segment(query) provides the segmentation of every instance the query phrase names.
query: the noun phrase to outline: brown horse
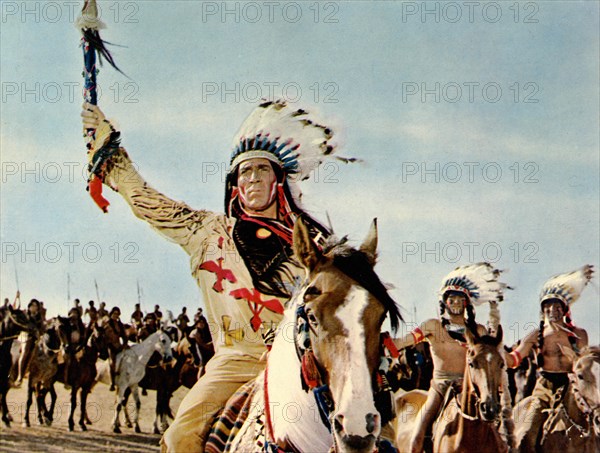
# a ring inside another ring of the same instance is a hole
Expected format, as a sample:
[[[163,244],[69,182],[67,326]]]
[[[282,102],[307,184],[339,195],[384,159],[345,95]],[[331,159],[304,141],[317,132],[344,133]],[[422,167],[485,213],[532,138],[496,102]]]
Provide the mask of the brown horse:
[[[397,306],[374,271],[377,241],[376,223],[359,249],[352,248],[343,241],[330,241],[322,250],[315,245],[302,222],[297,221],[294,230],[294,253],[306,270],[306,279],[288,305],[269,354],[266,370],[256,379],[247,417],[240,429],[227,440],[230,451],[288,451],[320,452],[328,451],[362,453],[373,452],[385,421],[377,406],[381,393],[379,385],[379,367],[381,363],[380,334],[386,315],[390,316],[392,328],[396,328],[401,318]],[[204,451],[223,451],[217,441]]]
[[[53,420],[53,413],[57,397],[53,384],[57,372],[59,367],[58,360],[59,354],[62,346],[66,347],[67,343],[66,326],[67,322],[67,318],[56,317],[47,321],[46,326],[46,330],[36,342],[29,365],[29,376],[28,380],[26,408],[23,421],[23,427],[30,427],[29,413],[32,402],[33,393],[36,397],[38,417],[38,421],[40,425],[45,424],[50,426]],[[47,408],[45,402],[45,395],[49,390],[51,397],[51,402],[50,409]]]
[[[4,307],[0,307],[0,404],[2,415],[2,422],[8,428],[10,425],[10,417],[7,402],[7,395],[10,388],[10,373],[13,363],[11,351],[13,340],[18,337],[19,333],[23,331],[31,331],[35,326],[29,320],[24,311],[9,306]]]
[[[546,419],[541,428],[541,432],[531,432],[524,429],[532,424],[527,422],[527,417],[534,416],[537,401],[534,397],[525,398],[514,410],[517,439],[521,451],[535,451],[569,453],[590,453],[600,451],[600,386],[599,382],[600,368],[600,346],[594,346],[584,349],[579,357],[569,348],[561,348],[562,352],[573,361],[573,373],[569,375],[570,383],[567,388],[563,387],[555,394]],[[535,439],[539,439],[537,446]]]
[[[471,451],[496,453],[508,451],[508,447],[502,439],[496,427],[496,422],[501,410],[499,386],[501,386],[505,363],[498,347],[502,340],[502,330],[499,326],[496,337],[486,336],[476,338],[467,330],[465,335],[467,339],[467,364],[464,375],[462,391],[460,393],[451,387],[448,391],[443,407],[433,427],[433,452],[467,452]],[[400,451],[405,451],[410,443],[410,438],[414,424],[418,422],[419,410],[424,404],[428,394],[420,389],[400,395],[397,401],[397,416],[395,421],[396,445]]]
[[[83,347],[71,357],[70,361],[60,365],[59,370],[56,374],[55,381],[62,382],[69,385],[71,391],[70,400],[71,401],[68,422],[69,431],[73,431],[75,425],[74,420],[74,416],[77,405],[77,394],[80,393],[80,414],[79,425],[83,432],[87,430],[86,423],[91,424],[87,415],[87,398],[95,382],[97,372],[96,367],[96,361],[100,355],[107,356],[107,349],[103,333],[102,328],[96,324],[90,326],[90,330],[87,342]],[[67,378],[68,382],[64,382],[65,375],[64,366],[68,366]]]

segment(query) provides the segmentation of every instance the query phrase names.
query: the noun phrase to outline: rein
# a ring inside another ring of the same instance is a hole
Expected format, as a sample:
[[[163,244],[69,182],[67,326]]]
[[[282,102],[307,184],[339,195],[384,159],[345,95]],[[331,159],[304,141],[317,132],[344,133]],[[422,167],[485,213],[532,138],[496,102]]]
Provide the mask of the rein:
[[[574,428],[580,433],[579,438],[590,438],[593,432],[593,420],[594,413],[600,406],[592,408],[589,404],[581,395],[577,383],[574,376],[570,374],[569,379],[570,383],[569,387],[563,387],[559,389],[554,398],[554,407],[545,411],[553,413],[545,422],[543,428],[543,434],[540,445],[543,445],[547,437],[550,433],[555,421],[561,414],[570,425],[565,431],[565,435],[569,436],[569,432]],[[574,398],[576,406],[585,418],[587,428],[577,423],[568,413],[564,403],[564,394],[570,388]]]

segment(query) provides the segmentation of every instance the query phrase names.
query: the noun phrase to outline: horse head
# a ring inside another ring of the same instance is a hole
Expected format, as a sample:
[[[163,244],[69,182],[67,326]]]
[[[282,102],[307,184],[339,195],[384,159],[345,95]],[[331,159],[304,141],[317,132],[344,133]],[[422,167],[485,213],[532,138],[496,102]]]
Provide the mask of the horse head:
[[[579,356],[571,349],[561,347],[562,352],[573,361],[573,372],[574,388],[581,398],[576,398],[577,405],[583,414],[587,416],[589,421],[593,428],[596,437],[600,437],[600,387],[598,382],[600,373],[600,346],[585,347]]]
[[[471,386],[476,396],[476,407],[481,419],[488,421],[494,421],[500,412],[501,406],[499,391],[502,383],[502,375],[505,363],[499,349],[503,334],[502,327],[499,325],[495,336],[488,335],[477,337],[467,329],[465,334],[468,346],[467,359],[467,368],[465,372],[465,382],[463,391],[468,393]]]
[[[61,347],[67,347],[68,343],[67,326],[68,322],[67,318],[57,316],[57,317],[49,319],[46,324],[46,328],[43,337],[44,348],[50,352],[57,353]]]
[[[104,327],[97,322],[91,324],[91,330],[88,341],[88,345],[92,348],[97,352],[99,357],[103,360],[107,360],[109,356],[108,348],[108,344],[104,332]]]
[[[380,363],[380,332],[386,313],[390,315],[392,327],[396,329],[401,318],[397,307],[373,269],[376,257],[377,233],[375,220],[367,237],[358,250],[347,245],[344,240],[327,244],[322,250],[314,243],[303,223],[298,220],[294,230],[294,251],[307,273],[307,280],[295,297],[298,308],[300,333],[296,340],[297,350],[303,351],[303,362],[314,362],[312,368],[318,371],[320,385],[327,385],[331,394],[332,404],[329,419],[336,449],[340,452],[372,452],[381,430],[381,417],[375,406],[374,393],[377,386],[377,374]]]
[[[147,338],[149,339],[153,336],[156,336],[154,343],[154,350],[160,354],[162,358],[163,363],[168,363],[172,361],[173,357],[173,353],[171,345],[171,338],[165,331],[159,330]]]
[[[8,306],[0,308],[0,339],[14,338],[22,331],[31,331],[36,327],[28,317],[24,311],[9,305]]]

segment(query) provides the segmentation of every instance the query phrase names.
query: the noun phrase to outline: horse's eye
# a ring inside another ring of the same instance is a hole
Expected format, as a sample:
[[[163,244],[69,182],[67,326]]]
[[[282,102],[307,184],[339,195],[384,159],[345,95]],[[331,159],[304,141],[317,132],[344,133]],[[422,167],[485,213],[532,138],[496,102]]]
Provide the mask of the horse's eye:
[[[585,379],[584,378],[583,374],[577,374],[577,378],[581,380]]]
[[[318,320],[317,318],[312,311],[308,310],[306,313],[307,318],[310,324],[314,326],[318,325]]]
[[[322,292],[315,286],[309,286],[306,290],[304,294],[304,301],[306,302],[314,299],[322,294]]]
[[[474,363],[470,361],[469,360],[468,365],[470,368],[474,368]]]

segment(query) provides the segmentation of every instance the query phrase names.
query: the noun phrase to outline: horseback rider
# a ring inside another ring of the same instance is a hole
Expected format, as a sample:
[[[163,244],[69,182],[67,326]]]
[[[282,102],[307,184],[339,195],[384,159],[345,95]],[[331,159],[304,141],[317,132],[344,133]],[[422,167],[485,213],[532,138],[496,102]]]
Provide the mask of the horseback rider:
[[[330,129],[313,121],[306,111],[294,109],[282,101],[262,103],[247,119],[236,138],[226,181],[225,214],[193,209],[181,202],[171,200],[148,185],[137,172],[124,149],[119,148],[107,163],[103,181],[120,193],[131,207],[135,215],[184,248],[191,258],[192,273],[203,295],[210,324],[218,327],[218,338],[224,339],[216,345],[216,353],[206,368],[206,373],[184,398],[172,425],[165,433],[162,440],[163,449],[171,451],[198,451],[203,449],[213,417],[240,386],[258,375],[265,365],[260,359],[267,347],[257,339],[265,329],[281,322],[284,304],[289,300],[294,282],[305,273],[292,256],[292,231],[296,219],[301,217],[317,240],[328,235],[328,231],[299,207],[300,193],[295,186],[296,181],[306,179],[335,148],[329,142],[333,135]],[[111,125],[97,106],[84,104],[83,119],[84,127],[96,129],[96,139],[92,146],[92,153],[107,145],[117,147],[118,132]]]
[[[76,359],[76,357],[85,346],[88,338],[88,331],[82,322],[80,310],[78,306],[73,306],[68,313],[68,322],[66,331],[67,341],[68,342],[64,352],[64,382],[65,388],[69,389],[71,385],[69,381],[72,365]]]
[[[156,320],[159,324],[163,317],[163,314],[161,310],[160,311],[160,307],[157,303],[154,307],[154,313]]]
[[[425,321],[405,336],[394,341],[399,350],[425,341],[429,342],[434,369],[426,401],[421,409],[411,436],[410,449],[412,453],[423,452],[425,437],[440,410],[448,389],[454,385],[461,386],[465,370],[467,346],[465,335],[467,329],[476,337],[487,334],[486,328],[475,321],[474,303],[480,304],[494,299],[483,300],[482,293],[492,292],[497,300],[501,300],[504,284],[497,281],[496,271],[487,262],[457,268],[445,277],[439,293],[441,297],[439,301],[441,319],[432,318]]]
[[[132,312],[131,317],[131,322],[133,326],[135,326],[136,330],[138,331],[141,329],[143,321],[144,316],[143,313],[140,308],[140,303],[136,303],[134,312]]]
[[[98,320],[110,315],[106,309],[106,302],[101,302],[98,309]]]
[[[117,355],[124,349],[128,348],[128,339],[123,325],[120,319],[121,310],[115,305],[110,311],[108,323],[106,324],[105,329],[111,329],[120,343],[109,342],[108,345],[109,358],[110,374],[110,383],[111,381],[110,389],[112,392],[115,388],[116,360]]]
[[[563,397],[569,384],[569,374],[572,370],[573,364],[569,354],[565,354],[564,350],[569,349],[577,352],[588,345],[588,336],[585,330],[574,325],[571,320],[571,304],[578,299],[583,289],[591,279],[593,274],[593,266],[587,265],[576,271],[551,277],[544,285],[540,297],[541,319],[539,327],[527,335],[518,347],[506,356],[507,367],[517,368],[521,362],[523,357],[527,357],[532,350],[537,351],[537,366],[541,371],[531,396],[537,401],[529,406],[532,412],[527,414],[518,414],[520,423],[525,426],[521,432],[526,433],[520,440],[518,447],[521,451],[535,451],[542,435],[541,429],[547,416],[547,409],[552,405],[555,394],[560,391]]]
[[[191,332],[189,336],[190,350],[194,359],[195,365],[200,367],[198,375],[201,376],[204,372],[204,368],[209,360],[214,356],[215,351],[210,330],[205,317],[201,315],[196,322],[195,327]]]
[[[144,324],[139,330],[137,334],[137,341],[141,342],[154,333],[158,330],[157,320],[154,312],[148,312],[144,318]]]
[[[29,331],[22,331],[20,337],[21,345],[20,354],[18,362],[18,374],[13,386],[20,387],[25,374],[28,368],[32,353],[35,344],[42,334],[44,330],[44,324],[41,312],[39,300],[31,299],[28,305],[26,314],[30,323],[34,326],[34,329]]]
[[[191,329],[188,325],[190,320],[187,314],[187,307],[183,307],[181,314],[177,318],[176,325],[179,330],[180,334],[180,339],[184,337],[188,337],[189,333],[190,333]]]
[[[89,300],[88,306],[85,311],[85,315],[87,315],[89,320],[88,325],[90,327],[97,323],[98,319],[98,311],[95,306],[93,300]]]

